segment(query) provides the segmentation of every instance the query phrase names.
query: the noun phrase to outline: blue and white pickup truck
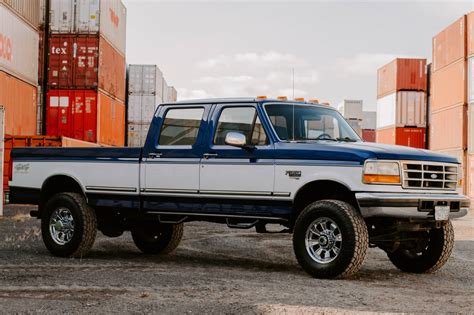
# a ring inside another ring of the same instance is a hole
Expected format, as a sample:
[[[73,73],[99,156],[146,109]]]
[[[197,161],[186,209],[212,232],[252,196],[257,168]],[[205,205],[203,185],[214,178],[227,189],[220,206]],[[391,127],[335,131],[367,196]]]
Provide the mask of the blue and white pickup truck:
[[[79,257],[86,255],[93,245],[97,230],[110,237],[116,237],[129,230],[137,247],[146,254],[167,254],[178,246],[183,234],[183,222],[206,221],[226,224],[232,228],[254,228],[261,233],[267,232],[267,224],[281,224],[284,232],[293,233],[294,252],[302,268],[316,278],[348,277],[359,270],[369,246],[382,248],[396,267],[407,272],[432,272],[444,265],[452,251],[454,236],[450,219],[465,216],[469,208],[469,199],[460,193],[461,172],[459,162],[454,158],[424,150],[363,142],[337,111],[326,106],[301,102],[253,99],[212,99],[159,105],[152,121],[144,148],[24,148],[12,150],[13,174],[10,186],[12,203],[34,204],[40,207],[31,214],[40,219],[44,243],[51,253],[58,256]]]

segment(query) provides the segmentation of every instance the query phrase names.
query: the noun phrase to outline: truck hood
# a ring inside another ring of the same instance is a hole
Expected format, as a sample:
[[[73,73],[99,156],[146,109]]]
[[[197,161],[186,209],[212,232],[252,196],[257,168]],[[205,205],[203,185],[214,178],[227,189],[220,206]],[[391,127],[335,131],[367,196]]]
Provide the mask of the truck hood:
[[[428,161],[448,163],[460,163],[457,159],[451,156],[437,153],[427,150],[394,145],[389,145],[366,142],[355,142],[351,143],[345,142],[330,142],[322,141],[317,143],[312,142],[304,143],[298,143],[280,142],[275,145],[277,150],[277,158],[284,159],[302,159],[352,162],[362,164],[368,159],[393,160],[405,160]]]

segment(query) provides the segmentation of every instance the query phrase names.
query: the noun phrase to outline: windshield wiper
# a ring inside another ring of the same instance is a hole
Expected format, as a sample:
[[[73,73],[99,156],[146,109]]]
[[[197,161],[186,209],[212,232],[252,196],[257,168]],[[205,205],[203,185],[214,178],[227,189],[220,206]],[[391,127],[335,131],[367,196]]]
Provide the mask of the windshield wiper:
[[[343,138],[337,138],[337,141],[350,142],[357,142],[357,140],[347,137]]]

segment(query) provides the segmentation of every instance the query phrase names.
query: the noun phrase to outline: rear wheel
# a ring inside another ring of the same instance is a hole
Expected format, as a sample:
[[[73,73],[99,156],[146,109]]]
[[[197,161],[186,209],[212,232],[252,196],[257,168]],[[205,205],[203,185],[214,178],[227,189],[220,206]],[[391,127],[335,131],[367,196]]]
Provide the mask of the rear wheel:
[[[305,271],[317,278],[325,278],[346,277],[355,274],[360,268],[364,260],[368,247],[368,234],[366,225],[360,214],[348,203],[336,200],[321,200],[313,203],[306,207],[299,216],[295,224],[293,238],[294,252],[299,263]]]
[[[450,221],[447,221],[440,229],[433,228],[425,232],[420,232],[420,236],[418,240],[409,244],[404,245],[392,252],[388,252],[387,254],[391,262],[399,269],[406,272],[417,273],[428,273],[437,271],[439,269],[446,263],[452,252],[454,244],[454,230]]]
[[[178,247],[183,235],[183,224],[178,224],[174,225],[170,224],[158,224],[152,225],[140,226],[132,230],[132,237],[137,248],[141,250],[143,253],[152,255],[161,254],[168,254]]]
[[[94,211],[87,203],[85,199],[81,194],[73,193],[58,193],[51,198],[46,204],[43,212],[41,216],[42,220],[41,225],[43,242],[48,250],[55,256],[68,257],[82,257],[87,255],[94,243],[97,230],[97,219]]]

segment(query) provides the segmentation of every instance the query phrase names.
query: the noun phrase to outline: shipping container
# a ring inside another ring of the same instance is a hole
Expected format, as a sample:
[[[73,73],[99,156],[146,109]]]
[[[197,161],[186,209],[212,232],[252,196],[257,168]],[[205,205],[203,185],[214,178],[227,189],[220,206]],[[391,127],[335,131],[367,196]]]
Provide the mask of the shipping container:
[[[156,96],[152,95],[129,95],[128,100],[128,106],[127,110],[128,116],[127,118],[129,123],[136,123],[143,124],[141,123],[150,124],[157,106],[161,103],[161,100],[157,100]]]
[[[36,135],[36,125],[37,93],[37,88],[18,79],[0,70],[0,105],[3,105],[5,110],[5,134]]]
[[[124,102],[113,98],[103,93],[99,92],[98,95],[98,121],[99,123],[97,127],[98,143],[113,146],[124,146],[125,142],[125,130],[126,126],[125,119],[125,106]]]
[[[98,92],[91,90],[50,90],[47,94],[47,109],[46,130],[48,135],[53,136],[64,136],[84,141],[114,146],[123,146],[125,137],[125,106],[123,102],[107,95],[100,91]]]
[[[400,92],[393,93],[377,100],[377,129],[378,129],[394,125],[398,127],[426,127],[426,92],[410,91],[398,91]]]
[[[430,113],[430,138],[429,149],[438,151],[443,150],[463,149],[466,148],[467,142],[467,106],[463,105],[460,105],[455,107],[446,109],[435,113]]]
[[[143,147],[145,143],[147,136],[150,124],[148,124],[128,123],[127,134],[127,145],[130,147]]]
[[[6,6],[18,16],[26,22],[33,28],[38,29],[40,25],[41,4],[39,0],[0,0],[0,5],[2,4]]]
[[[156,95],[160,102],[160,104],[163,100],[163,75],[160,69],[155,65],[129,65],[128,74],[128,94],[152,95]]]
[[[474,55],[474,11],[467,14],[467,56],[469,57]]]
[[[123,55],[125,55],[126,47],[126,9],[121,0],[51,0],[50,5],[50,32],[55,34],[59,33],[66,34],[101,34]]]
[[[18,136],[6,135],[4,143],[4,164],[3,183],[3,187],[4,191],[8,191],[9,189],[8,183],[12,175],[12,168],[11,151],[13,148],[24,147],[57,147],[61,146],[61,137],[37,136]]]
[[[473,56],[468,59],[468,71],[467,90],[467,102],[469,103],[473,103],[474,101],[474,56]]]
[[[125,60],[123,56],[106,41],[101,37],[77,35],[51,35],[49,45],[49,60],[48,87],[51,89],[94,89],[98,87],[122,100],[125,100]]]
[[[50,90],[47,94],[47,104],[46,133],[50,136],[64,136],[90,142],[97,142],[97,92],[90,90]]]
[[[356,119],[363,119],[363,101],[361,100],[345,100],[340,103],[339,103],[337,107],[338,111],[342,114],[344,118],[349,119],[351,118]]]
[[[176,91],[175,87],[171,86],[169,87],[168,88],[168,94],[169,100],[167,101],[172,102],[176,102],[177,100],[177,89]]]
[[[464,60],[466,49],[466,16],[465,15],[447,27],[434,37],[433,38],[433,63],[433,72],[436,72],[446,66],[459,60]]]
[[[169,89],[168,89],[169,87],[167,83],[166,79],[163,78],[163,102],[169,102],[170,98],[169,97]]]
[[[426,91],[427,87],[426,76],[426,59],[412,59],[398,58],[377,70],[378,80],[377,97],[380,98],[397,91],[405,90]]]
[[[100,37],[99,48],[99,58],[98,81],[99,87],[115,97],[123,101],[125,100],[125,87],[126,63],[124,57],[102,37]]]
[[[474,155],[474,103],[470,103],[467,108],[467,122],[468,126],[467,135],[467,150],[469,154]]]
[[[361,124],[362,129],[375,130],[376,128],[376,123],[377,115],[376,111],[363,111],[362,115],[363,115],[362,121]]]
[[[426,128],[404,128],[392,126],[385,128],[376,130],[376,143],[391,144],[423,149],[426,148]]]
[[[362,136],[362,132],[361,121],[360,119],[346,119],[346,120],[353,130],[360,136]]]
[[[438,71],[432,73],[431,98],[430,111],[435,112],[451,107],[466,103],[466,90],[467,86],[466,79],[466,63],[463,59],[445,67]]]
[[[33,29],[24,21],[4,6],[0,4],[0,69],[9,73],[33,85],[37,85],[38,79],[39,33]]]
[[[474,155],[470,154],[466,156],[466,165],[465,170],[463,174],[463,181],[466,187],[466,194],[471,198],[469,199],[474,200]]]
[[[366,142],[376,142],[376,131],[372,129],[362,129],[362,139]]]

